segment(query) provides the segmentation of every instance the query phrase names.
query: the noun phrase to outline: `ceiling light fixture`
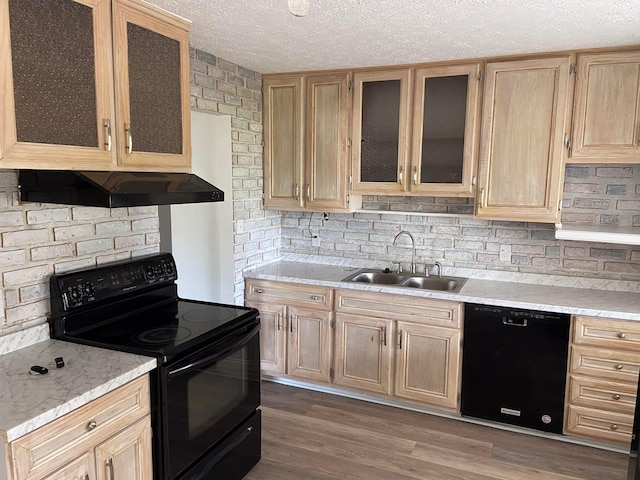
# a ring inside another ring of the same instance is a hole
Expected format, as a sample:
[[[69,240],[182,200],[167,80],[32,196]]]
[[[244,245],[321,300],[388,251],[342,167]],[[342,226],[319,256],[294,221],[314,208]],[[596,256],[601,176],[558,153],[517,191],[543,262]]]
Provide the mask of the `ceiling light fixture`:
[[[288,7],[291,14],[297,17],[303,17],[307,15],[309,10],[309,0],[288,0]]]

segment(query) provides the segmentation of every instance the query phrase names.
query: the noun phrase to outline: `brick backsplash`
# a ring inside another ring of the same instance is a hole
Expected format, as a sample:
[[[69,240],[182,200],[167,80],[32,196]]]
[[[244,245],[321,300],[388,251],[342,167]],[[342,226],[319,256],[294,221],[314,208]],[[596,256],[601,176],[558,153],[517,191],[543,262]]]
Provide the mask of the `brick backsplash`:
[[[48,279],[54,273],[61,273],[75,269],[90,267],[118,260],[129,259],[135,256],[157,252],[159,247],[157,207],[139,207],[115,209],[32,203],[22,203],[18,202],[17,173],[11,170],[0,170],[0,238],[2,247],[0,251],[0,336],[45,322],[50,309]]]
[[[282,251],[287,252],[383,261],[408,263],[410,258],[409,242],[404,238],[392,245],[394,236],[400,229],[409,231],[415,236],[417,261],[423,265],[439,261],[444,265],[484,269],[606,278],[621,280],[640,281],[640,246],[631,246],[555,240],[552,224],[477,220],[472,217],[473,199],[387,196],[368,196],[363,199],[363,208],[370,211],[351,214],[331,214],[327,221],[318,213],[283,212]],[[611,224],[625,226],[640,226],[640,165],[594,165],[567,165],[562,220],[567,223]],[[319,247],[315,245],[311,235],[319,236]],[[399,213],[379,214],[380,210]]]

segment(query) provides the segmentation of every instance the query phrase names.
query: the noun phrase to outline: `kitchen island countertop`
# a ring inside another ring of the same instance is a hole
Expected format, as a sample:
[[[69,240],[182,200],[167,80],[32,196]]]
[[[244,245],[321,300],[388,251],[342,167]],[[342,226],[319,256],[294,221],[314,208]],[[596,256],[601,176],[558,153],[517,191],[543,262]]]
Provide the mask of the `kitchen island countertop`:
[[[82,345],[58,340],[48,339],[0,356],[0,434],[6,442],[10,442],[42,426],[139,377],[156,368],[158,362],[155,358]],[[49,369],[46,375],[28,374],[32,365],[39,365]],[[63,357],[65,367],[56,369],[55,357]]]
[[[420,297],[545,311],[640,321],[640,293],[583,288],[469,278],[458,293],[452,293],[393,286],[377,285],[341,281],[361,268],[359,267],[339,266],[282,260],[245,272],[245,278],[289,282],[338,288],[381,292]]]

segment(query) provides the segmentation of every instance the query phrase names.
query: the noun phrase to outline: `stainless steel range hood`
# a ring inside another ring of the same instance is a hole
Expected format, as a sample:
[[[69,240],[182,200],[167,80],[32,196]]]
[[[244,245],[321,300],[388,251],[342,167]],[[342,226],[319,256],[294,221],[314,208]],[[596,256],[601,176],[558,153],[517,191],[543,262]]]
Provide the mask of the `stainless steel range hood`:
[[[116,208],[122,207],[223,201],[225,193],[196,175],[187,173],[118,172],[88,171],[24,170],[20,170],[18,181],[21,201]]]

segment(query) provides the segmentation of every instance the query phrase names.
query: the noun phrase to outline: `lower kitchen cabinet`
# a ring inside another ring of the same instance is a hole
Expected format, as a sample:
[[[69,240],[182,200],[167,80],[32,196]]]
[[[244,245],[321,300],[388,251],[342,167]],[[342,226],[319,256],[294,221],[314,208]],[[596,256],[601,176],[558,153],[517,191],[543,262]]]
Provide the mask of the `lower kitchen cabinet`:
[[[401,397],[454,409],[458,407],[458,390],[461,352],[460,343],[461,334],[459,330],[443,328],[407,322],[397,322],[397,335],[398,341],[396,355],[395,395]]]
[[[149,393],[148,377],[144,376],[125,385],[54,421],[12,442],[9,446],[12,463],[9,467],[15,480],[94,479],[103,480],[153,480]]]
[[[392,386],[393,348],[392,343],[394,322],[385,319],[336,313],[336,362],[334,383],[336,384],[390,395]]]
[[[455,302],[351,290],[336,290],[336,338],[335,383],[451,409],[458,411],[461,376],[461,339],[462,303]]]
[[[261,320],[261,369],[263,373],[273,375],[289,375],[306,379],[326,382],[330,381],[333,342],[332,337],[332,290],[324,287],[247,279],[245,287],[245,305],[259,309]]]
[[[630,444],[637,392],[638,377],[640,370],[640,322],[580,316],[573,317],[565,418],[565,433],[594,440],[624,444]]]

